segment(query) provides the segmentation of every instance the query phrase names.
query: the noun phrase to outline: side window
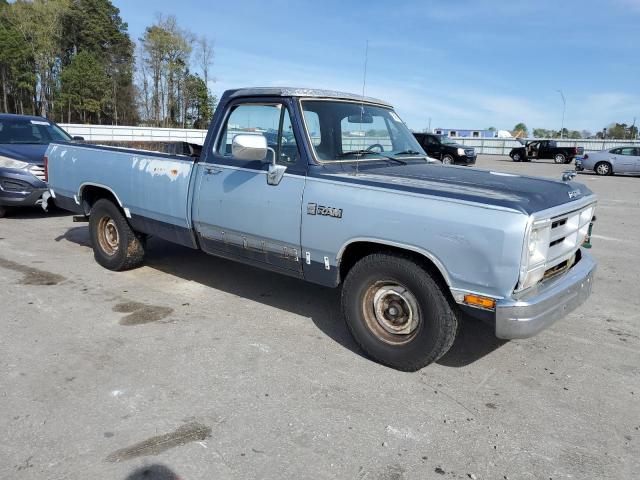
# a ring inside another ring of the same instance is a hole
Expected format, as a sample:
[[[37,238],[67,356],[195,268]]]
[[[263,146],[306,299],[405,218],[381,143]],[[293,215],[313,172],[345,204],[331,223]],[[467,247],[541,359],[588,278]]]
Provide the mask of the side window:
[[[304,110],[305,121],[309,135],[311,139],[311,142],[314,147],[320,145],[322,140],[321,135],[321,130],[320,126],[319,117],[317,113],[313,111],[309,110]]]
[[[438,143],[438,141],[432,136],[427,136],[427,145],[437,145]]]
[[[634,148],[630,147],[625,147],[627,148],[621,148],[620,154],[623,155],[630,156],[634,155]]]
[[[233,138],[239,134],[261,135],[266,138],[268,147],[277,153],[278,163],[291,164],[297,162],[298,156],[297,146],[288,110],[281,104],[256,104],[252,103],[235,106],[228,118],[220,136],[216,150],[221,155],[231,158]],[[271,161],[273,153],[269,151],[266,161]]]
[[[614,148],[609,151],[609,153],[616,154],[620,154],[621,149],[619,148]]]

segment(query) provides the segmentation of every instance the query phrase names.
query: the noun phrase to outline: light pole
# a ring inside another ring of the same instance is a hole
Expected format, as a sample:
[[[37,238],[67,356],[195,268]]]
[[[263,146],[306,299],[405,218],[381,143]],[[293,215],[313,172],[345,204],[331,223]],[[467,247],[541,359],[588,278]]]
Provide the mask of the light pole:
[[[561,97],[563,102],[562,122],[562,124],[560,134],[560,138],[563,139],[564,123],[566,107],[566,100],[562,90],[557,90]]]

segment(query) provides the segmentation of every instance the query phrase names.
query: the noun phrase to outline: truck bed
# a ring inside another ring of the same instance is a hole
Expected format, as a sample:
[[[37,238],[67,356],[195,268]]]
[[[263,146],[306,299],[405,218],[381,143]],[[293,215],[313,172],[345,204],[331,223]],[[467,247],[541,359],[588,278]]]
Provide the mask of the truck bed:
[[[82,212],[82,196],[92,187],[104,187],[112,193],[137,231],[154,234],[175,242],[189,246],[195,246],[191,229],[190,200],[189,190],[196,158],[147,151],[112,147],[63,144],[51,144],[47,151],[48,163],[48,183],[56,204],[64,208]]]

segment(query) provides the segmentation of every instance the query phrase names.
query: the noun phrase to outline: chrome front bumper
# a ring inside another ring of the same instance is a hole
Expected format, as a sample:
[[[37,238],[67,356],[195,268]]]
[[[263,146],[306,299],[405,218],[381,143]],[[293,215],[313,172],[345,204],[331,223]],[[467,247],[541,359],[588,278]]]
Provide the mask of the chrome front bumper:
[[[581,257],[579,262],[567,272],[557,278],[548,280],[525,292],[517,298],[499,300],[496,305],[495,320],[495,332],[497,337],[505,339],[527,338],[535,335],[572,311],[585,302],[591,293],[594,275],[597,265],[595,261],[585,250],[581,248]]]

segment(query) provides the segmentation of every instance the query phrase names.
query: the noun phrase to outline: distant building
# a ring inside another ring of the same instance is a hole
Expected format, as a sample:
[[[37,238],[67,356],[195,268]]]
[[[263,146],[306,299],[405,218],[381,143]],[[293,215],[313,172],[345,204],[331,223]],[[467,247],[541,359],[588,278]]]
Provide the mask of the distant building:
[[[482,129],[475,130],[461,129],[453,129],[437,128],[432,131],[436,134],[441,135],[453,138],[494,138],[498,137],[498,131]]]

